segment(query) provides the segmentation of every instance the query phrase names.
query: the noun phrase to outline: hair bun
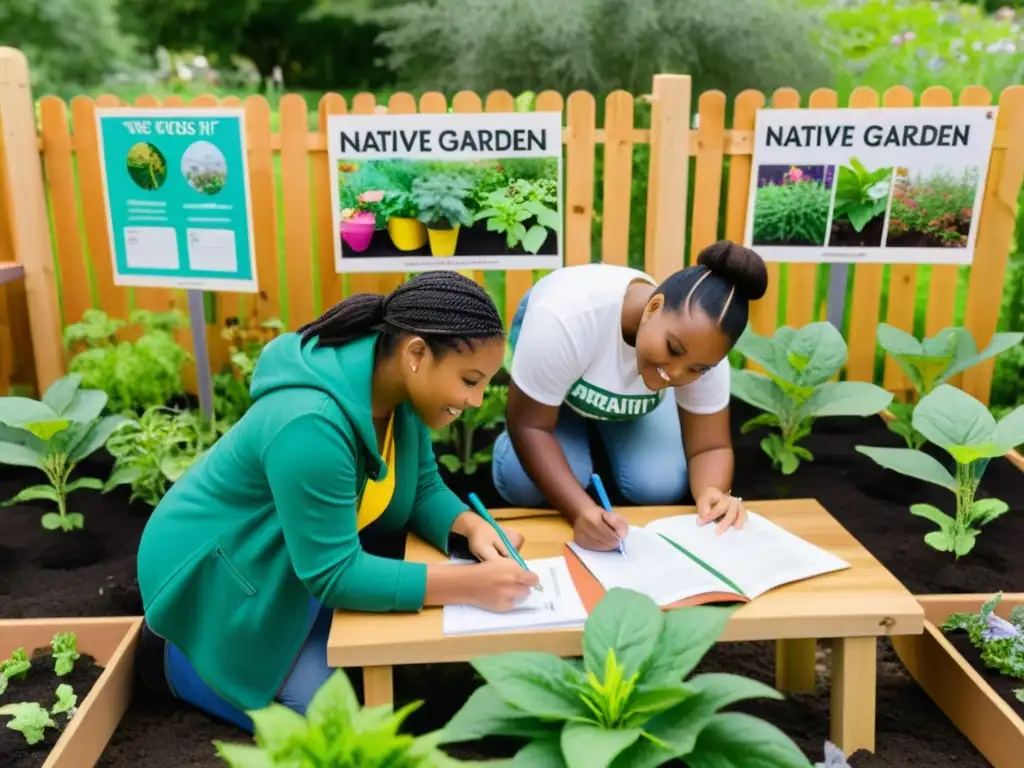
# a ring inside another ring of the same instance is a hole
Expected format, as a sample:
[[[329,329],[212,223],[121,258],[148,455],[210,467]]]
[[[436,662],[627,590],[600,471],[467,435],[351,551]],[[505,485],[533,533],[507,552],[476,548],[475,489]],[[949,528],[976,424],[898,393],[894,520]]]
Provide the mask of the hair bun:
[[[712,273],[721,277],[729,282],[748,300],[759,300],[766,292],[768,284],[768,275],[765,262],[755,251],[727,240],[722,240],[705,248],[698,256],[697,263],[706,266]]]

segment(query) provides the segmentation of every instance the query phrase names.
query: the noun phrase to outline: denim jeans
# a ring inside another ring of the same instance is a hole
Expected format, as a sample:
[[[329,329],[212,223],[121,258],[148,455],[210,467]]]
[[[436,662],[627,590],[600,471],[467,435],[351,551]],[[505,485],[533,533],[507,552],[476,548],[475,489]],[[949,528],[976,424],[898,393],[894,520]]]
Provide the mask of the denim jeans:
[[[611,463],[613,478],[622,495],[631,503],[639,505],[670,505],[680,503],[688,488],[687,468],[674,392],[669,388],[658,407],[634,421],[594,421]],[[543,495],[524,470],[506,429],[498,438],[493,449],[492,478],[497,491],[509,505],[524,507],[536,507],[545,504]],[[567,406],[561,406],[555,436],[577,481],[587,489],[593,471],[586,420]],[[530,296],[528,291],[519,305],[510,328],[510,341],[514,350]]]
[[[327,665],[326,649],[331,623],[332,611],[311,598],[307,615],[308,637],[276,698],[279,703],[303,715],[314,694],[327,680],[335,670]],[[253,733],[253,722],[243,711],[225,700],[201,679],[183,653],[168,641],[164,657],[164,672],[172,695],[212,716],[229,722],[248,732]]]

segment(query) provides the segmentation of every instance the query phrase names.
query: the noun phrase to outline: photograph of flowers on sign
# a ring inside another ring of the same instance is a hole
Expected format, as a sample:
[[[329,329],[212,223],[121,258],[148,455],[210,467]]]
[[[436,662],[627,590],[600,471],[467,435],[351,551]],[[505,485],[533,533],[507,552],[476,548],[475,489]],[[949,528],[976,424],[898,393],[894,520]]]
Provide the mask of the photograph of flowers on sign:
[[[754,248],[769,262],[970,264],[973,259],[995,133],[996,107],[914,107],[869,109],[761,109],[756,115],[744,244]]]
[[[339,272],[401,272],[440,269],[468,270],[551,269],[562,266],[561,115],[557,113],[449,114],[418,115],[333,115],[327,127],[332,169],[336,176],[332,192],[337,228],[336,266]]]

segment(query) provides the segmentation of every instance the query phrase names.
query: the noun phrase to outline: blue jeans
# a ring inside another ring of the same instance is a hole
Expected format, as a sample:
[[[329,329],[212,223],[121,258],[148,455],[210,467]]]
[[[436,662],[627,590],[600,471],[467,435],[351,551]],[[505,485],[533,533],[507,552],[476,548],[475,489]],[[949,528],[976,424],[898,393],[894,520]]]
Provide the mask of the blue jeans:
[[[308,637],[276,698],[279,703],[303,715],[314,694],[327,680],[335,670],[327,665],[326,649],[331,623],[332,611],[312,598],[307,615]],[[213,716],[231,723],[253,734],[253,722],[243,711],[225,700],[203,681],[183,653],[171,643],[167,643],[164,665],[168,685],[175,697]]]
[[[651,412],[638,419],[626,421],[594,421],[611,463],[613,478],[622,495],[631,503],[639,505],[671,505],[681,502],[688,488],[688,476],[674,391],[669,388],[660,404]],[[506,429],[498,438],[493,449],[492,478],[497,491],[509,505],[524,507],[540,507],[545,501],[542,493],[525,472]],[[555,436],[577,481],[585,488],[589,486],[593,468],[585,419],[567,406],[563,406],[559,413]],[[514,349],[530,295],[528,291],[519,306],[510,328],[510,341]]]

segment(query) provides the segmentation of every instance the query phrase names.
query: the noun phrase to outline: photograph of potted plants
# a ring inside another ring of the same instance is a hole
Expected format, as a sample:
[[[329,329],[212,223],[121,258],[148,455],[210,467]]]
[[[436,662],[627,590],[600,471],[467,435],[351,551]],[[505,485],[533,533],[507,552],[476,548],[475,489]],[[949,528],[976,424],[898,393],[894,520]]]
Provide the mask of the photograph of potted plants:
[[[343,258],[422,256],[429,257],[476,256],[559,255],[562,219],[558,182],[558,162],[556,158],[512,158],[504,159],[449,161],[390,159],[360,161],[345,159],[338,162],[338,187],[341,216],[340,236]]]
[[[758,168],[757,185],[754,201],[753,235],[752,244],[756,246],[823,246],[826,240],[835,168],[831,165],[763,165]]]
[[[831,248],[844,247],[881,247],[885,232],[885,218],[892,186],[893,168],[885,167],[869,169],[857,157],[851,157],[847,163],[840,165],[838,169],[830,235],[827,244]]]
[[[976,165],[961,168],[933,167],[925,169],[898,168],[894,183],[886,243],[887,248],[967,248],[981,172]]]

